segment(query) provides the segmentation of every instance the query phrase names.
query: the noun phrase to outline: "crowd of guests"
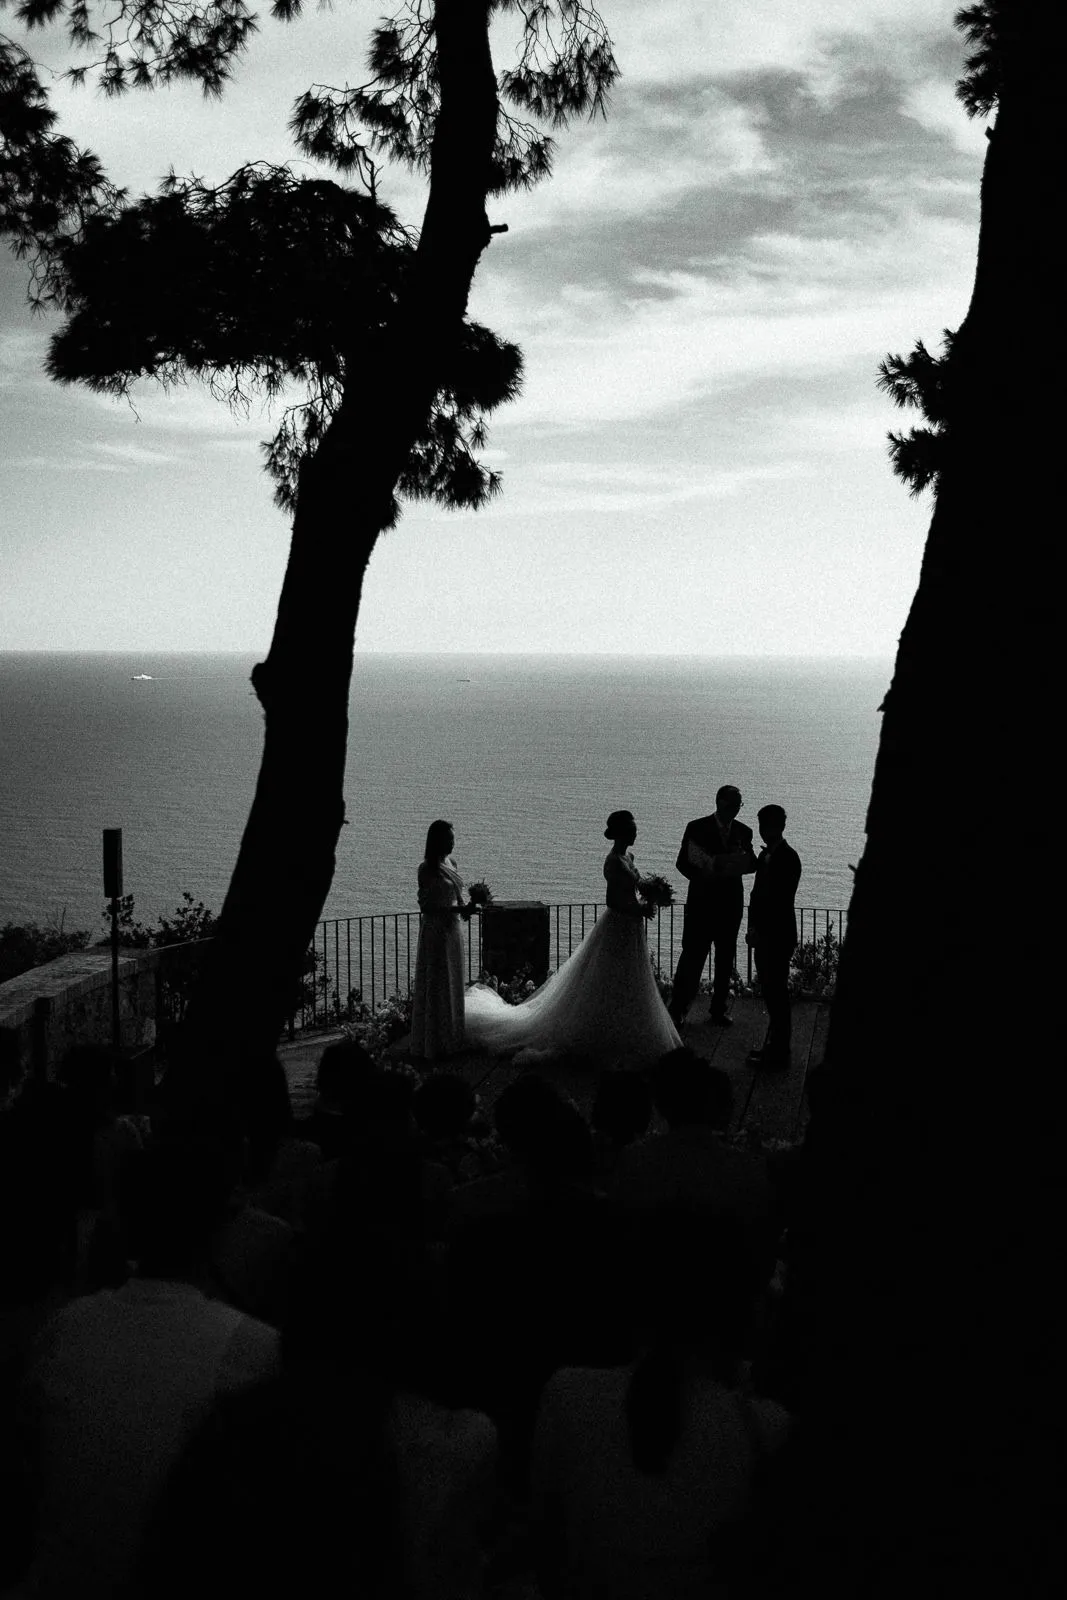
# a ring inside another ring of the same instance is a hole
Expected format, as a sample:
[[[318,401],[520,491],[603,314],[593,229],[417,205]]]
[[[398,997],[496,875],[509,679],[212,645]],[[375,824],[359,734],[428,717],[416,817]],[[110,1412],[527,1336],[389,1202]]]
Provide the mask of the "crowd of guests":
[[[284,1068],[275,1057],[247,1063],[211,1105],[183,1113],[168,1105],[166,1077],[150,1117],[122,1115],[111,1056],[89,1047],[69,1053],[57,1084],[28,1089],[0,1121],[4,1266],[0,1312],[0,1490],[13,1532],[3,1548],[0,1595],[163,1598],[231,1584],[258,1595],[313,1593],[349,1580],[358,1595],[466,1600],[482,1595],[657,1600],[742,1593],[750,1582],[760,1488],[788,1448],[797,1391],[796,1354],[779,1312],[798,1173],[734,1149],[722,1137],[732,1115],[729,1078],[682,1048],[648,1074],[604,1072],[589,1120],[547,1079],[528,1072],[499,1093],[488,1130],[470,1085],[445,1072],[413,1082],[345,1040],[324,1049],[312,1115],[294,1120]]]

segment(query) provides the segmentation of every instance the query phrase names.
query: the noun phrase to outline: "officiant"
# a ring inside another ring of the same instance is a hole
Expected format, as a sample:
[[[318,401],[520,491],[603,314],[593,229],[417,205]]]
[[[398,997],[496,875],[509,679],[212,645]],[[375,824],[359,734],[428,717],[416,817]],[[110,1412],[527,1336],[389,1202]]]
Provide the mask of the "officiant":
[[[727,1007],[744,904],[743,876],[756,871],[751,829],[736,820],[743,803],[738,787],[726,784],[717,791],[715,812],[687,823],[676,865],[678,871],[690,881],[684,912],[682,948],[675,974],[670,1012],[675,1025],[680,1028],[698,990],[701,974],[710,952],[714,947],[714,968],[710,1017],[713,1023],[726,1028],[732,1024]]]

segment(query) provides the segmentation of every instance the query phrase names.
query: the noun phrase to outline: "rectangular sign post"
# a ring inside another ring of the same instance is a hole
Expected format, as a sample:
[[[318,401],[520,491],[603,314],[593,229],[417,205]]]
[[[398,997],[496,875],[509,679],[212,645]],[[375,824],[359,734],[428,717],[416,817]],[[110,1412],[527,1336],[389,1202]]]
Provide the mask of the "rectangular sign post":
[[[104,893],[110,904],[111,925],[112,1009],[112,1042],[116,1052],[121,1046],[121,1034],[118,971],[119,947],[118,926],[119,902],[123,893],[122,866],[122,829],[104,829],[103,834],[103,853]]]

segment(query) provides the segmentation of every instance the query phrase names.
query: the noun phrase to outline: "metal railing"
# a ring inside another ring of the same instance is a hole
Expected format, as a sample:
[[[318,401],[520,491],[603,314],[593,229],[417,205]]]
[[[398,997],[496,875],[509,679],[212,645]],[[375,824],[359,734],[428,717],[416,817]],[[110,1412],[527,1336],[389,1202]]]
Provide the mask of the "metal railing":
[[[290,1035],[300,1028],[317,1027],[352,1019],[361,1005],[374,1010],[393,996],[409,994],[413,983],[421,914],[418,910],[371,914],[321,922],[317,929],[301,1006],[290,1020]],[[549,904],[549,969],[552,973],[573,953],[597,920],[603,904],[588,902]],[[797,907],[799,945],[813,971],[828,962],[828,951],[843,938],[848,913],[843,909]],[[660,911],[646,926],[646,935],[655,966],[664,978],[672,977],[681,948],[684,906],[675,904]],[[481,918],[461,923],[468,983],[477,980],[483,968]],[[752,951],[743,943],[743,922],[737,949],[746,953],[747,984],[753,981]],[[710,980],[711,957],[704,972]]]

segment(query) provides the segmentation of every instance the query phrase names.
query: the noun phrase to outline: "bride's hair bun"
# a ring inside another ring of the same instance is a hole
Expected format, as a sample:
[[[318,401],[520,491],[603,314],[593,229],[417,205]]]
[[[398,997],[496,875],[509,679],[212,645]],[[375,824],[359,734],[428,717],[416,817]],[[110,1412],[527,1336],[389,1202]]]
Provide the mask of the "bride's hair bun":
[[[609,815],[604,833],[604,837],[611,840],[617,840],[624,825],[633,823],[633,814],[625,810],[616,810]]]

